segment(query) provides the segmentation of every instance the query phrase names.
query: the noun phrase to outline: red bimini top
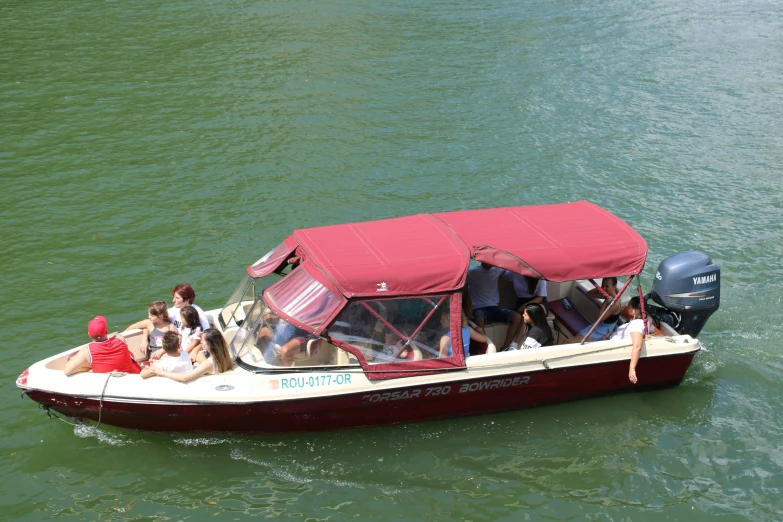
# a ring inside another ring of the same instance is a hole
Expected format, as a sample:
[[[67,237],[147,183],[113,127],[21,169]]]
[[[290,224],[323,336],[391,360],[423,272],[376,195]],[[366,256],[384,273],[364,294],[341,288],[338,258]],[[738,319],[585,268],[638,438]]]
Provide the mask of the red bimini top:
[[[271,306],[317,335],[349,299],[362,298],[376,299],[452,292],[463,287],[471,259],[554,282],[640,274],[645,264],[647,249],[646,241],[628,225],[610,212],[587,201],[569,203],[448,212],[296,230],[287,240],[247,270],[251,276],[260,277],[274,271],[295,251],[302,260],[296,284],[286,282],[293,273],[265,291]],[[286,294],[304,291],[324,296],[320,305],[305,307],[297,296]],[[289,307],[279,305],[284,301],[292,303]],[[312,320],[301,320],[302,313]]]

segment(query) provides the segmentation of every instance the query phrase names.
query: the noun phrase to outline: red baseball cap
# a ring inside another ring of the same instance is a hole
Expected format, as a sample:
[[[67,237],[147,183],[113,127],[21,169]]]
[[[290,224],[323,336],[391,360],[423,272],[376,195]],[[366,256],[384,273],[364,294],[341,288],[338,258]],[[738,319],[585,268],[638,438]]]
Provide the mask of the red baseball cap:
[[[97,316],[88,323],[88,335],[94,339],[98,339],[103,337],[107,335],[107,321],[105,317],[101,316]]]

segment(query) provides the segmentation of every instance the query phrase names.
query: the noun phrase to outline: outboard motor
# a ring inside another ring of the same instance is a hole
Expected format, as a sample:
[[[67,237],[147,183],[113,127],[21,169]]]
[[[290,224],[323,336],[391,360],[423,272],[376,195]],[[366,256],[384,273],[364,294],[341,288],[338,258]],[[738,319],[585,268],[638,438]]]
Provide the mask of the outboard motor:
[[[670,325],[679,333],[697,337],[707,320],[719,307],[720,295],[720,268],[704,253],[696,251],[680,252],[665,259],[658,266],[650,295],[655,302],[664,308],[651,306],[648,311],[654,317]]]

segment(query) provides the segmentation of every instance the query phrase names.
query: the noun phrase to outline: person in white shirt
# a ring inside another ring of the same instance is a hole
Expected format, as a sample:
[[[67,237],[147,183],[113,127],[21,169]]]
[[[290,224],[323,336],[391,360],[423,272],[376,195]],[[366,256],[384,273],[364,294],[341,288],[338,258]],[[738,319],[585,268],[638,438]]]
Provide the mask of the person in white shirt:
[[[197,311],[191,306],[186,306],[181,309],[180,316],[181,323],[179,330],[182,352],[188,354],[194,363],[201,346],[201,336],[202,332]],[[165,351],[162,347],[150,355],[150,360],[158,360],[164,355]]]
[[[645,326],[642,317],[640,299],[638,296],[634,296],[628,303],[627,308],[630,317],[629,321],[622,324],[614,330],[603,335],[602,339],[596,339],[592,337],[585,339],[586,342],[592,342],[598,340],[631,340],[633,344],[629,369],[629,378],[630,382],[636,384],[637,380],[636,368],[639,360],[643,341]],[[567,340],[564,344],[579,342],[583,339],[580,335]]]
[[[501,349],[510,348],[516,349],[519,344],[514,341],[522,322],[522,317],[518,312],[500,307],[500,295],[497,281],[504,275],[504,270],[482,262],[479,266],[475,266],[469,269],[466,278],[466,284],[472,300],[475,321],[479,328],[483,328],[486,324],[494,322],[504,322],[509,324],[505,341]]]
[[[164,336],[162,342],[164,353],[159,359],[152,362],[152,367],[147,367],[141,370],[141,377],[146,379],[156,374],[156,370],[166,371],[174,373],[184,373],[194,369],[189,355],[181,350],[179,335],[175,332],[167,332]]]
[[[640,356],[642,346],[645,327],[641,311],[640,298],[635,296],[629,301],[628,308],[631,316],[631,320],[619,326],[615,332],[608,338],[611,340],[622,340],[630,338],[633,344],[629,369],[629,379],[631,383],[636,384],[638,379],[636,373],[636,369]]]
[[[191,306],[198,312],[200,325],[203,331],[211,327],[205,313],[199,306],[193,303],[196,297],[195,292],[190,284],[186,283],[181,283],[172,288],[172,298],[173,306],[168,310],[171,321],[179,330],[182,323],[180,315],[181,309],[187,306]]]
[[[205,347],[209,350],[210,356],[206,359],[195,366],[192,370],[185,372],[174,372],[152,367],[153,372],[158,376],[165,377],[183,383],[191,381],[205,375],[212,375],[230,371],[233,367],[233,357],[226,341],[221,332],[215,329],[210,328],[203,333],[203,340]]]
[[[195,361],[198,352],[201,346],[201,335],[203,331],[200,325],[198,313],[193,306],[186,306],[181,309],[180,317],[182,322],[180,329],[182,351],[186,353],[190,356],[191,360]]]

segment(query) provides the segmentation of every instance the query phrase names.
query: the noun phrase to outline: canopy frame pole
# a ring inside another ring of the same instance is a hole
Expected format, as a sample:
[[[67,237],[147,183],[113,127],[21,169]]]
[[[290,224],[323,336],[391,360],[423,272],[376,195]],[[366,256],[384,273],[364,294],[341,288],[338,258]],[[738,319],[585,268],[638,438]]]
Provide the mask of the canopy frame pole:
[[[611,296],[599,285],[592,279],[588,279],[588,281],[592,283],[597,290],[607,299],[611,298]]]
[[[395,360],[413,341],[411,340],[416,337],[423,327],[430,319],[440,307],[440,306],[446,298],[448,296],[443,296],[437,303],[433,303],[428,297],[427,299],[432,306],[432,308],[423,321],[416,329],[409,338],[407,338],[406,342],[403,346],[394,356]]]
[[[413,333],[408,340],[409,342],[416,337],[423,327],[430,319],[440,307],[443,302],[447,296],[443,296],[436,304],[431,299],[427,298],[426,300],[429,301],[432,306],[432,308],[423,321]]]
[[[423,327],[440,307],[447,296],[443,296],[436,304],[427,298],[432,306],[432,308],[423,321],[413,333],[409,336],[401,333],[395,328],[375,310],[368,305],[366,301],[360,301],[361,304],[374,316],[379,320],[400,338],[406,341],[404,345],[394,357],[396,359],[403,350],[412,344],[412,340],[420,332]]]
[[[408,339],[408,337],[400,332],[395,328],[384,318],[364,301],[359,302],[375,317],[387,327],[396,335],[401,338]]]
[[[649,333],[647,317],[645,301],[644,297],[640,277],[639,279],[637,289],[639,295],[641,312],[642,316],[642,319],[644,323],[644,330],[643,335],[646,337]]]
[[[621,290],[613,297],[608,297],[611,301],[609,305],[605,308],[603,312],[592,326],[588,332],[579,343],[583,346],[587,339],[591,336],[593,332],[608,313],[609,310],[612,306],[622,295],[626,289],[637,275],[632,275],[626,282],[623,286]]]

